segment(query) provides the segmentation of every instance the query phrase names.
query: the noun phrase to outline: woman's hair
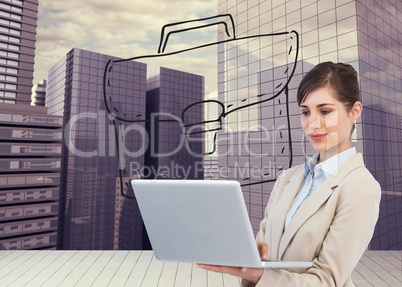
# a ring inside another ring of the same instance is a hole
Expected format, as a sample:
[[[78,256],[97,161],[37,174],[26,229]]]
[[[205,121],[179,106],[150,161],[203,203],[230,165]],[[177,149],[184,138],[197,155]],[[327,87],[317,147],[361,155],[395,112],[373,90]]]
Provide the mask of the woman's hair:
[[[327,62],[322,62],[309,71],[302,79],[297,92],[297,99],[299,107],[303,103],[309,94],[315,90],[322,87],[326,87],[330,89],[337,100],[343,103],[348,113],[351,109],[356,101],[361,101],[358,79],[356,70],[350,64]],[[352,133],[355,127],[353,124]]]

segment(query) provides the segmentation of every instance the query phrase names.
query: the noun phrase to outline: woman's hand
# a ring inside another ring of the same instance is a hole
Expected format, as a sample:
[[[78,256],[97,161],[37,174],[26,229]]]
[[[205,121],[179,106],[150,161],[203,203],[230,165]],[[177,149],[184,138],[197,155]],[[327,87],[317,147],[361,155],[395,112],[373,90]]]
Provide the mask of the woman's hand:
[[[220,273],[224,273],[239,277],[240,277],[251,282],[255,284],[257,284],[263,273],[263,269],[257,268],[235,267],[227,266],[209,265],[201,264],[197,264],[197,267],[207,270]]]
[[[197,264],[197,267],[207,270],[220,273],[224,273],[240,277],[253,283],[257,284],[263,273],[263,269],[259,268],[234,267],[228,266],[206,265],[204,264]],[[268,254],[269,246],[264,242],[257,242],[257,246],[262,260],[268,260]]]
[[[267,243],[263,242],[257,242],[257,245],[261,259],[264,260],[268,260],[268,255],[269,247]]]

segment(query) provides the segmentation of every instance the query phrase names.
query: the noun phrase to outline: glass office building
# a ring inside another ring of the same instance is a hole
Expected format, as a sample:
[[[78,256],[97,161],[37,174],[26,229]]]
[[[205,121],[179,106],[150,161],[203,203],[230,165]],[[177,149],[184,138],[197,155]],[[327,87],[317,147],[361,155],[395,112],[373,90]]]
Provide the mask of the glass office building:
[[[116,180],[119,176],[119,162],[116,149],[115,130],[112,119],[106,110],[103,94],[103,77],[105,68],[108,61],[117,59],[112,57],[79,49],[73,49],[48,71],[48,75],[46,104],[51,114],[63,115],[65,132],[63,138],[61,193],[60,202],[59,249],[114,249],[116,188]],[[110,96],[116,109],[122,106],[128,107],[134,115],[145,114],[146,70],[146,65],[130,61],[114,66],[111,82],[120,84]],[[137,151],[142,143],[138,132],[144,130],[144,123],[138,123],[131,129],[127,123],[119,123],[126,140],[123,142],[128,152]],[[143,165],[143,157],[134,157],[135,162]],[[125,166],[129,169],[129,159]],[[142,230],[142,223],[137,227]]]
[[[228,175],[221,173],[221,178],[239,180],[242,185],[253,228],[257,231],[275,180],[281,170],[303,163],[314,153],[304,136],[300,124],[300,113],[296,100],[296,91],[302,76],[318,63],[325,61],[349,63],[358,71],[363,105],[363,115],[356,123],[356,129],[352,137],[353,144],[364,156],[366,166],[382,186],[382,197],[379,220],[371,244],[370,249],[402,249],[402,216],[401,203],[402,147],[401,143],[402,85],[401,76],[402,64],[401,35],[402,1],[346,0],[294,0],[290,1],[260,0],[246,1],[218,0],[218,14],[229,14],[233,16],[234,29],[231,21],[227,21],[230,33],[235,34],[238,40],[220,44],[218,55],[219,98],[229,113],[225,118],[225,126],[219,133],[218,159],[220,171],[228,171]],[[219,41],[227,39],[226,32],[222,27],[219,33]]]
[[[37,19],[38,7],[38,0],[4,0],[0,2],[0,103],[23,104],[30,105],[31,101],[31,93],[33,77],[35,48]]]
[[[56,249],[59,205],[61,155],[62,129],[62,116],[48,116],[46,107],[34,107],[25,105],[0,103],[0,250],[23,249]]]
[[[203,133],[196,133],[200,130],[195,126],[203,122],[203,104],[193,104],[204,100],[204,77],[199,75],[189,73],[161,67],[148,73],[146,103],[146,111],[147,121],[146,128],[150,136],[150,144],[145,156],[145,165],[147,168],[146,178],[196,179],[204,179],[204,174],[202,158],[204,144],[203,139]]]

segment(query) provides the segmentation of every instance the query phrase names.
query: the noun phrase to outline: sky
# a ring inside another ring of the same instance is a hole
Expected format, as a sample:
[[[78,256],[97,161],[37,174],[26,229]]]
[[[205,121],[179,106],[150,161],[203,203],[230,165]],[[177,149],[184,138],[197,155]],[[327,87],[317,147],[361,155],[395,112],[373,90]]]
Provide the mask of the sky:
[[[46,78],[48,70],[73,48],[78,48],[122,58],[129,58],[142,55],[157,54],[162,26],[169,23],[195,19],[217,15],[217,0],[152,0],[148,1],[140,0],[67,0],[40,0],[39,5],[34,80],[34,84]],[[173,68],[204,75],[211,74],[214,70],[216,78],[216,51],[203,52],[199,57],[183,56],[179,59],[170,56],[162,65],[169,68]],[[172,50],[178,50],[195,41],[194,37],[190,36],[186,38],[173,37],[167,46]],[[199,39],[216,39],[215,31],[207,30],[199,35]],[[207,84],[206,93],[215,93],[213,84]]]

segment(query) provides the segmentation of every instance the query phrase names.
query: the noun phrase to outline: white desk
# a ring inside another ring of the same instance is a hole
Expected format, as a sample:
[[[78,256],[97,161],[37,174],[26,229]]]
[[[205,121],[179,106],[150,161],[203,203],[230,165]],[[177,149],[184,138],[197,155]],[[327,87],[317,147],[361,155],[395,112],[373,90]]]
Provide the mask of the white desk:
[[[126,286],[163,287],[167,286],[184,287],[236,287],[241,285],[238,278],[206,271],[196,267],[192,264],[184,263],[161,262],[155,259],[152,251],[0,251],[0,286],[34,286],[86,286]],[[374,286],[402,286],[401,272],[401,251],[367,251],[363,257],[353,274],[353,280],[358,287]]]

